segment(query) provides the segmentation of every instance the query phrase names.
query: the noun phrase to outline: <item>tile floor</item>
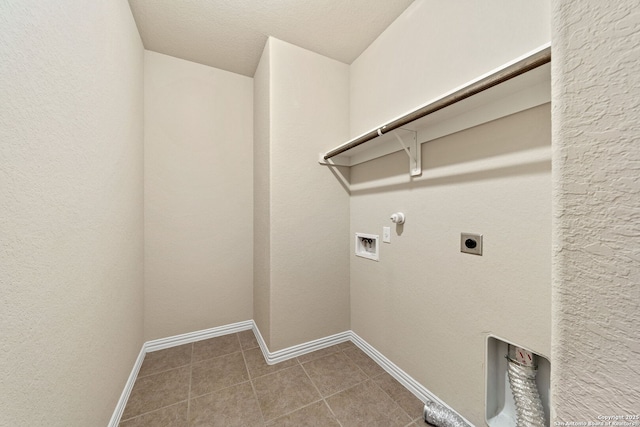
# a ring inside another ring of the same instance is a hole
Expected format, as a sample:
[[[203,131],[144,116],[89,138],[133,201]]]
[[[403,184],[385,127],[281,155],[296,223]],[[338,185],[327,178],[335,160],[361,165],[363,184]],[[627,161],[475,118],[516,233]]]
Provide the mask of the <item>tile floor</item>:
[[[422,420],[422,403],[350,341],[274,365],[267,365],[252,331],[236,333],[154,352],[147,354],[122,416],[121,427],[234,426],[316,426],[320,427],[341,426],[376,426],[385,427],[430,426]]]

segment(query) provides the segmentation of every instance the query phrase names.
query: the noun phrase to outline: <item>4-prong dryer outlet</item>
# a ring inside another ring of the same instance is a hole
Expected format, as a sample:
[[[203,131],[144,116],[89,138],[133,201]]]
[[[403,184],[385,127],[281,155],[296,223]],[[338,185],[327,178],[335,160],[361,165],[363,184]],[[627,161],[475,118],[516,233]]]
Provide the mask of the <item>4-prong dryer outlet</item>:
[[[473,233],[465,233],[461,233],[460,248],[461,252],[466,253],[478,255],[482,256],[482,235]]]

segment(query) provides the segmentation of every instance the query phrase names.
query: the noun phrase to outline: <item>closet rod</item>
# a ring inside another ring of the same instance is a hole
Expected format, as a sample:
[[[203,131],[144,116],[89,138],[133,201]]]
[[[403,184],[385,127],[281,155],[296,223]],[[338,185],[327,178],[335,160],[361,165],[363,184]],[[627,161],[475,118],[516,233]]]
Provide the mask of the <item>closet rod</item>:
[[[407,124],[472,96],[499,84],[509,80],[545,64],[551,62],[551,48],[548,47],[526,58],[514,63],[495,73],[490,75],[459,90],[422,107],[383,126],[367,133],[353,140],[331,150],[324,155],[325,160],[329,159],[351,149]]]

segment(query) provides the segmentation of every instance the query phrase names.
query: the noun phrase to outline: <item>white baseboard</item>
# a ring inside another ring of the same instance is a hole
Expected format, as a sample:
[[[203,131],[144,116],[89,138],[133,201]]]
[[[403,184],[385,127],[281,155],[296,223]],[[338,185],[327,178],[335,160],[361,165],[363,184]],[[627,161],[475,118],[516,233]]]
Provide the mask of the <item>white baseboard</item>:
[[[399,382],[413,394],[424,403],[431,401],[437,402],[459,416],[472,427],[474,425],[466,419],[425,387],[396,365],[383,355],[354,332],[350,330],[351,335],[350,340],[377,363],[390,375]]]
[[[130,394],[145,356],[147,353],[168,348],[229,334],[252,329],[255,324],[252,319],[245,321],[213,328],[173,336],[144,342],[120,397],[110,421],[107,427],[117,427],[120,421]]]
[[[109,422],[108,427],[117,427],[124,411],[125,407],[143,361],[146,353],[144,343],[136,360],[119,399],[117,403],[113,414]]]
[[[143,361],[146,353],[229,334],[247,330],[253,330],[266,362],[271,365],[347,341],[351,341],[384,369],[389,374],[423,402],[430,401],[435,401],[454,412],[471,425],[472,424],[405,372],[383,355],[354,332],[350,330],[276,351],[270,352],[257,326],[253,320],[246,321],[145,342],[136,361],[110,421],[107,427],[117,427]]]
[[[274,352],[269,352],[265,342],[255,322],[253,329],[265,359],[267,363],[271,365],[343,342],[348,341],[352,342],[377,363],[389,374],[423,402],[430,401],[434,401],[447,408],[459,416],[470,425],[474,425],[471,423],[413,378],[401,369],[354,332],[350,330],[330,336],[290,347]]]
[[[269,351],[265,342],[256,324],[254,324],[253,330],[256,336],[257,340],[267,364],[271,365],[279,363],[292,358],[296,357],[350,340],[350,331],[347,331],[297,345],[293,346],[273,352]]]
[[[190,343],[238,332],[252,329],[255,324],[253,320],[244,321],[235,323],[212,328],[173,336],[149,341],[144,344],[146,352],[151,352]]]

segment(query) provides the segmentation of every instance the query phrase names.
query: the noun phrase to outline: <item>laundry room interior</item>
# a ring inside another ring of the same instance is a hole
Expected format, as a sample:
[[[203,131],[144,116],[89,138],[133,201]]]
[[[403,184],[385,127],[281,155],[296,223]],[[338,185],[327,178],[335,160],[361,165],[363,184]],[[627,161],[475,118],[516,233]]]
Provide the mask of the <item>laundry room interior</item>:
[[[246,371],[233,386],[245,384],[256,402],[256,425],[288,425],[280,418],[317,403],[338,426],[360,425],[337,412],[333,395],[357,384],[378,384],[402,416],[399,426],[425,425],[431,401],[444,416],[441,426],[513,427],[531,393],[539,403],[537,425],[601,420],[604,415],[637,416],[640,410],[640,262],[637,239],[640,235],[640,125],[636,118],[640,102],[640,21],[635,0],[615,3],[544,1],[439,2],[420,0],[338,2],[165,0],[22,2],[10,0],[0,4],[0,140],[2,348],[2,426],[141,426],[147,413],[183,404],[185,425],[198,425],[192,419],[197,343],[237,334],[234,353]],[[125,407],[152,354],[181,346],[190,348],[185,397],[135,409]],[[313,376],[309,354],[316,351],[352,364],[349,354],[364,354],[422,405],[426,414],[411,413],[362,366],[356,382],[325,392]],[[305,372],[320,395],[280,412],[263,402],[247,351],[262,356],[262,364]],[[532,373],[527,391],[516,390],[513,370]]]

